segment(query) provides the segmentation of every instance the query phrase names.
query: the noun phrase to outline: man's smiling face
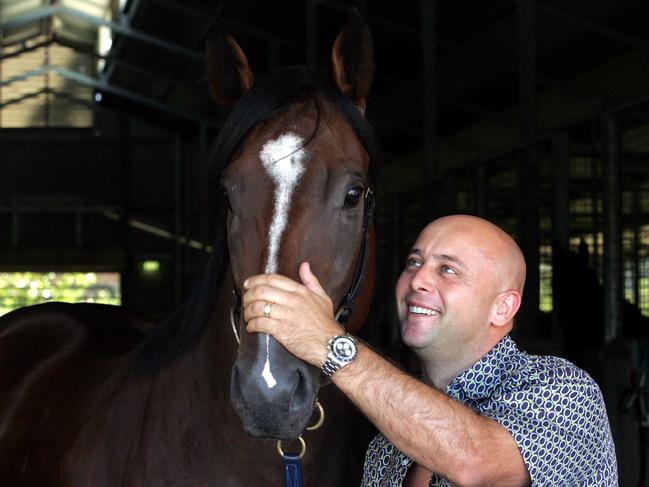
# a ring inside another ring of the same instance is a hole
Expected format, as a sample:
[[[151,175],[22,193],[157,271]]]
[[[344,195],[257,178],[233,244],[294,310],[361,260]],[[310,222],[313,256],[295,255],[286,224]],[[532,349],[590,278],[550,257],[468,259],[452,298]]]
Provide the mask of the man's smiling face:
[[[450,346],[461,354],[465,351],[471,354],[481,347],[488,332],[494,300],[501,291],[497,264],[502,248],[501,242],[483,225],[470,217],[452,217],[434,221],[422,231],[408,256],[405,267],[396,285],[396,297],[403,341],[419,355],[427,350],[444,349],[448,351]]]

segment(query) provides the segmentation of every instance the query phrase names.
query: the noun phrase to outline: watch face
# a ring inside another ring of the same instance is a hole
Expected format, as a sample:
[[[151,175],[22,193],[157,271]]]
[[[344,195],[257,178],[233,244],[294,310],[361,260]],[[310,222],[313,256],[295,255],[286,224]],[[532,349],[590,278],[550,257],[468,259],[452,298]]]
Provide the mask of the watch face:
[[[357,352],[357,347],[353,340],[346,336],[342,336],[333,341],[332,350],[337,357],[341,360],[346,362],[352,360],[355,356]]]

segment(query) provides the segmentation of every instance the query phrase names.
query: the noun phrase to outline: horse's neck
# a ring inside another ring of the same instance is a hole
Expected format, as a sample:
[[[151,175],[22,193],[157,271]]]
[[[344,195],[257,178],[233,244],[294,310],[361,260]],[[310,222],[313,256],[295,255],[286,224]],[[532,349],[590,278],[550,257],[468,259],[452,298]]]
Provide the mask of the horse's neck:
[[[230,313],[235,300],[232,290],[232,280],[229,270],[222,279],[206,329],[194,348],[178,359],[171,365],[162,369],[155,380],[156,386],[167,390],[175,396],[181,390],[185,396],[194,398],[188,406],[194,409],[195,417],[199,417],[203,414],[210,418],[220,415],[224,410],[229,409],[230,381],[231,370],[238,351],[238,344],[230,323]],[[216,418],[216,422],[222,423],[223,418]]]
[[[106,452],[111,457],[107,464],[126,469],[122,475],[134,485],[146,485],[157,471],[170,475],[169,484],[173,485],[172,477],[181,473],[187,478],[202,483],[205,475],[214,476],[212,470],[219,455],[219,450],[227,446],[227,435],[236,428],[242,429],[229,402],[230,380],[230,371],[237,354],[237,343],[232,333],[228,318],[232,304],[231,278],[226,276],[217,295],[208,325],[195,347],[145,380],[135,381],[121,391],[121,400],[115,406],[111,420],[107,424],[116,424],[126,418],[129,424],[123,424],[117,434],[124,443],[132,442],[136,434],[138,447],[131,452],[121,451]],[[142,456],[148,456],[143,462]]]
[[[232,279],[229,266],[221,282],[207,326],[196,347],[178,362],[190,362],[178,365],[192,368],[192,376],[199,381],[199,385],[215,389],[229,397],[230,377],[230,372],[238,352],[238,342],[230,322],[231,310],[236,303],[236,299],[232,291]]]
[[[274,440],[259,440],[246,435],[230,403],[230,378],[232,366],[238,353],[238,345],[230,320],[230,309],[237,303],[232,291],[232,279],[229,272],[223,278],[208,326],[196,347],[173,364],[162,369],[152,381],[148,404],[154,404],[154,410],[148,409],[146,415],[146,429],[151,436],[149,451],[159,451],[160,441],[184,450],[164,460],[170,471],[186,471],[191,468],[181,459],[191,457],[198,476],[208,472],[209,477],[223,479],[223,485],[235,484],[241,480],[241,459],[248,459],[251,464],[264,466],[254,468],[247,474],[256,481],[244,485],[280,484],[282,474],[281,459],[276,451]],[[349,480],[346,476],[349,459],[345,449],[352,440],[350,433],[355,430],[354,422],[358,420],[351,406],[333,386],[328,386],[320,395],[327,414],[327,420],[321,430],[303,435],[307,443],[307,454],[303,461],[305,474],[314,485],[339,485]],[[331,471],[337,471],[330,483],[322,481],[322,477],[331,476]],[[170,421],[176,424],[175,428],[168,427]],[[332,450],[332,445],[342,446]],[[164,431],[164,438],[159,437]]]

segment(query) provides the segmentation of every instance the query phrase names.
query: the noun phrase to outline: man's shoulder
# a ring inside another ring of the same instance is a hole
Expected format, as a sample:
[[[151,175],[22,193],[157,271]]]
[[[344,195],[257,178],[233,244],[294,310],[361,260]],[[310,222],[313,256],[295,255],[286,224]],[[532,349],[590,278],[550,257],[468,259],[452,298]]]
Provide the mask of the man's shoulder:
[[[512,361],[502,381],[503,386],[522,384],[542,386],[561,384],[588,385],[597,387],[597,385],[589,374],[568,360],[559,356],[549,355],[535,355],[524,352],[519,352],[518,360]]]
[[[528,358],[526,370],[521,372],[533,377],[540,383],[550,383],[554,381],[570,382],[596,385],[594,379],[585,371],[566,359],[561,357],[550,355],[528,355]]]
[[[545,408],[559,408],[566,412],[572,408],[586,407],[594,414],[603,415],[605,409],[603,397],[599,386],[589,374],[571,362],[563,358],[550,355],[525,355],[525,360],[519,361],[516,367],[510,370],[502,379],[500,385],[491,397],[495,403],[517,404],[521,407],[536,409],[541,405]]]

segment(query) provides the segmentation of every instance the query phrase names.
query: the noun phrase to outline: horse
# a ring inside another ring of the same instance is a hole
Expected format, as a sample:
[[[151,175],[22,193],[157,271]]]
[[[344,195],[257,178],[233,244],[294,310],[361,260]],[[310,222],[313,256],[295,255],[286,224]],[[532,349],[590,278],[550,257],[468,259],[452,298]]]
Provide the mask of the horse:
[[[246,333],[240,306],[242,283],[249,276],[265,272],[281,273],[298,280],[298,264],[307,260],[334,302],[341,303],[341,314],[346,316],[355,300],[347,328],[353,334],[364,322],[369,309],[373,283],[373,227],[370,222],[373,173],[378,157],[371,129],[363,114],[373,69],[370,31],[355,11],[332,47],[333,77],[304,67],[283,67],[257,82],[241,47],[220,25],[211,32],[207,45],[207,83],[216,100],[230,109],[215,142],[206,179],[213,203],[214,249],[195,290],[157,325],[122,308],[89,304],[47,303],[17,310],[0,318],[0,477],[3,486],[270,486],[282,484],[283,466],[276,449],[276,439],[283,440],[283,449],[298,448],[288,444],[310,424],[317,398],[327,411],[324,427],[305,435],[308,445],[302,461],[306,485],[328,487],[359,483],[348,453],[356,435],[357,412],[334,386],[324,387],[319,370],[298,360],[269,336]]]

